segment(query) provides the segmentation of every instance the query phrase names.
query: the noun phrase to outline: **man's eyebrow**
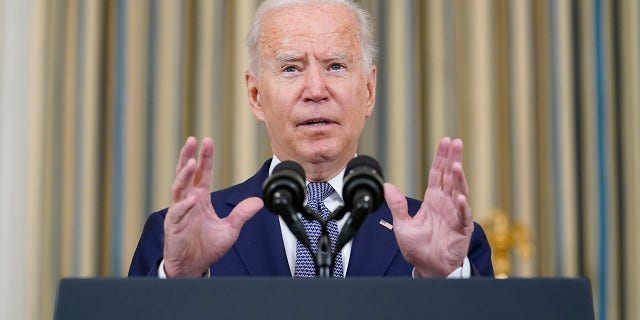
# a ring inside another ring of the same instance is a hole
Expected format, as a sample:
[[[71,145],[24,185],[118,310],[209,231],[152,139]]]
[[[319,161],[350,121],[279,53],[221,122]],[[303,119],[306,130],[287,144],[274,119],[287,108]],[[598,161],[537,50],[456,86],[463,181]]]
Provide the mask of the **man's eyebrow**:
[[[350,59],[350,55],[348,53],[340,52],[338,53],[336,53],[329,56],[327,60],[346,60]]]
[[[293,54],[284,53],[276,56],[275,60],[280,64],[284,64],[303,60],[304,58],[301,56]],[[340,52],[329,55],[323,60],[324,62],[341,61],[347,61],[347,62],[352,60],[352,56],[348,53],[344,52]]]
[[[329,56],[325,60],[326,62],[339,61],[344,61],[349,62],[352,60],[352,56],[350,54],[342,52],[338,52],[340,53],[336,53]]]
[[[299,60],[301,59],[300,57],[292,54],[281,54],[276,56],[276,61],[283,63]]]

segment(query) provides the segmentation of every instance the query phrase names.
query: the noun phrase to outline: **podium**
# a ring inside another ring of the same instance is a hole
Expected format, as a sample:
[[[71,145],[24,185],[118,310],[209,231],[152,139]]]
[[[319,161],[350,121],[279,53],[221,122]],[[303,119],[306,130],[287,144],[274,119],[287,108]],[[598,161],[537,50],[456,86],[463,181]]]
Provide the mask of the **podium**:
[[[186,279],[114,278],[98,278],[94,279],[63,279],[59,284],[54,320],[119,319],[150,319],[154,320],[177,319],[470,319],[478,320],[485,319],[594,319],[593,304],[589,279],[568,279],[542,278],[501,280],[484,278],[460,279],[355,278],[339,279],[241,278]]]

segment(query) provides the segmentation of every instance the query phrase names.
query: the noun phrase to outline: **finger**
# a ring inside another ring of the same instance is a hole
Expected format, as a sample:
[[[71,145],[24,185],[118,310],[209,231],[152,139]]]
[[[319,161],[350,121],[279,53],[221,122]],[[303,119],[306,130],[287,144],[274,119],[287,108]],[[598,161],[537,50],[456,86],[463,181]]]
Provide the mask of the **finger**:
[[[468,204],[467,199],[464,195],[459,195],[456,200],[456,205],[458,214],[458,218],[464,230],[473,230],[473,221],[472,212]]]
[[[449,148],[446,161],[445,161],[443,177],[443,190],[447,193],[451,193],[455,182],[452,170],[452,167],[455,162],[461,162],[462,152],[462,141],[459,139],[454,139],[449,146]]]
[[[177,176],[189,159],[195,158],[195,152],[197,145],[197,140],[191,136],[187,138],[181,150],[178,161],[175,171],[175,175]]]
[[[463,150],[463,141],[460,139],[455,139],[451,142],[450,149],[450,157],[451,157],[450,161],[451,163],[458,162],[462,162]]]
[[[171,205],[166,218],[168,222],[174,224],[179,223],[182,219],[194,206],[196,202],[196,196],[192,195],[188,197]]]
[[[176,203],[182,199],[185,192],[190,186],[195,169],[196,163],[194,159],[189,159],[181,171],[179,171],[174,179],[172,186],[171,195],[171,199],[172,203]]]
[[[466,197],[468,197],[468,185],[465,176],[463,168],[461,163],[455,162],[452,166],[452,175],[453,179],[452,198],[457,200],[458,194],[462,194]]]
[[[385,199],[388,205],[393,217],[394,223],[400,223],[406,221],[410,219],[408,212],[408,207],[406,197],[393,185],[389,183],[384,183],[384,193]]]
[[[209,138],[205,138],[202,143],[199,156],[193,184],[194,186],[209,187],[211,183],[212,175],[213,153],[213,141]]]
[[[261,198],[255,197],[251,197],[244,200],[237,205],[227,217],[226,219],[231,225],[234,229],[238,230],[261,209],[263,208],[264,204]]]
[[[450,141],[450,137],[444,137],[440,142],[432,163],[429,173],[428,188],[442,188],[443,180],[444,166],[448,153]]]

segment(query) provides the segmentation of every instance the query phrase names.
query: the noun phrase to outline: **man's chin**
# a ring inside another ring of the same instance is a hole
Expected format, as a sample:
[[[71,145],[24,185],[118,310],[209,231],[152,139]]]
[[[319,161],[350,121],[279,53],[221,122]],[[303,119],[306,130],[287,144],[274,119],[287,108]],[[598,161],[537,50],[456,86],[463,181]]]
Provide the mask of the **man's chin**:
[[[338,150],[333,149],[321,148],[309,148],[311,149],[301,150],[297,153],[300,157],[300,161],[302,161],[315,164],[324,162],[331,161],[337,157],[339,153]]]

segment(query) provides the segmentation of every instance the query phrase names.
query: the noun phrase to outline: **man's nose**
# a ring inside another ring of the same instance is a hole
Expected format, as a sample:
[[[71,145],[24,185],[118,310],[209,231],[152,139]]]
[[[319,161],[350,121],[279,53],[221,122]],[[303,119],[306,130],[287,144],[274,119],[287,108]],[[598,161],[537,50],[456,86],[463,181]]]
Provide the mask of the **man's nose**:
[[[322,67],[318,66],[313,66],[307,69],[305,83],[305,93],[304,100],[308,102],[319,102],[328,99],[328,93],[327,88],[326,75]]]

